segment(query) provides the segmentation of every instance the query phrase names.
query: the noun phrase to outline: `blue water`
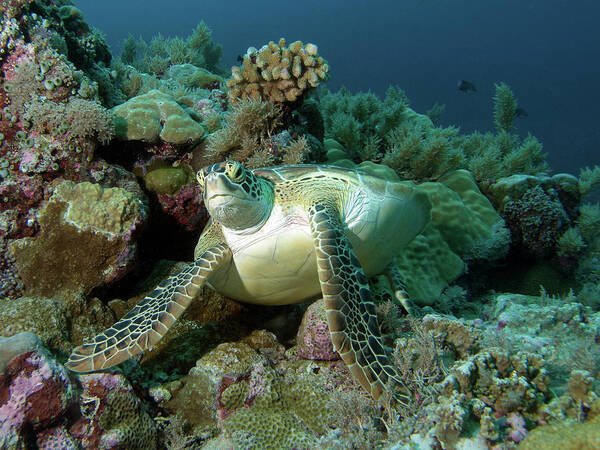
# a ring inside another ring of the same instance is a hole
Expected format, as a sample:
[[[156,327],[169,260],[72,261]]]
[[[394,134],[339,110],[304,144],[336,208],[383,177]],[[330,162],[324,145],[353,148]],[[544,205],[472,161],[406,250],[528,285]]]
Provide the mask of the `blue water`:
[[[123,40],[130,34],[149,40],[155,34],[188,36],[202,19],[212,29],[214,41],[223,44],[222,66],[228,67],[236,63],[236,56],[251,46],[259,47],[269,41],[284,37],[290,42],[296,39],[317,44],[321,55],[328,60],[331,70],[330,89],[335,90],[344,85],[354,92],[370,90],[382,95],[390,84],[397,85],[407,93],[415,110],[423,113],[436,101],[447,105],[442,125],[458,125],[464,132],[492,130],[492,97],[495,83],[503,81],[510,85],[528,116],[517,120],[517,132],[526,135],[529,131],[542,141],[552,169],[578,174],[579,167],[600,164],[600,61],[598,57],[600,4],[593,0],[413,0],[383,1],[332,0],[292,2],[221,0],[215,2],[171,0],[167,2],[154,0],[84,0],[75,3],[85,14],[86,21],[105,33],[114,55],[119,54]],[[458,79],[467,79],[477,86],[479,92],[469,95],[456,90]]]

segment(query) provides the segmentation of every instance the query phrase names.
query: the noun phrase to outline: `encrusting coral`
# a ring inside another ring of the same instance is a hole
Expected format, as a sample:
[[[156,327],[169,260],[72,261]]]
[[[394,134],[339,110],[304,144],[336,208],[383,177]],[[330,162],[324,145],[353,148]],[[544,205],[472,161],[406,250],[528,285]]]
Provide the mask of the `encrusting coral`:
[[[272,41],[257,50],[251,46],[244,56],[241,68],[237,66],[232,67],[232,76],[227,82],[230,101],[235,104],[240,100],[262,100],[277,104],[294,102],[303,96],[306,90],[318,86],[320,81],[327,81],[329,68],[327,63],[318,53],[317,46],[310,43],[304,44],[300,41],[296,41],[287,46],[285,39],[281,38],[277,43]]]
[[[65,181],[56,188],[52,197],[40,213],[41,236],[15,240],[9,248],[16,260],[16,265],[24,282],[24,288],[26,293],[58,299],[64,297],[69,298],[81,292],[87,293],[100,284],[113,281],[121,277],[132,268],[136,250],[134,239],[147,218],[147,207],[144,202],[144,198],[120,188],[104,189],[99,185],[86,182],[77,184],[70,181]],[[54,283],[48,283],[47,279],[52,279]]]

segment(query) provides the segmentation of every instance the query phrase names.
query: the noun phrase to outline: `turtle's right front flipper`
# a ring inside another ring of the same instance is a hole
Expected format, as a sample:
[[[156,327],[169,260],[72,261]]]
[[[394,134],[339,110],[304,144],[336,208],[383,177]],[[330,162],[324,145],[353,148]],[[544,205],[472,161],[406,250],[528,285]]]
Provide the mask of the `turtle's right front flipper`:
[[[218,244],[203,252],[199,258],[181,271],[165,280],[136,306],[111,327],[87,342],[75,348],[65,366],[76,372],[87,372],[109,368],[124,361],[156,344],[181,315],[201,289],[210,274],[219,266],[229,261],[231,257],[231,250],[223,244]]]

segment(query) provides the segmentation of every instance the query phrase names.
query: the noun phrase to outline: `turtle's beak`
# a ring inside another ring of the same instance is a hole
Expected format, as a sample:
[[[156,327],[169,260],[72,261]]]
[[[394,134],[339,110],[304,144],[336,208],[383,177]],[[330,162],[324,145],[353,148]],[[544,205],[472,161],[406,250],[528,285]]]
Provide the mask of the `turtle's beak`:
[[[206,196],[209,198],[215,195],[234,195],[237,190],[235,185],[228,177],[221,174],[214,174],[211,176],[209,175],[205,180],[205,191],[208,195]]]

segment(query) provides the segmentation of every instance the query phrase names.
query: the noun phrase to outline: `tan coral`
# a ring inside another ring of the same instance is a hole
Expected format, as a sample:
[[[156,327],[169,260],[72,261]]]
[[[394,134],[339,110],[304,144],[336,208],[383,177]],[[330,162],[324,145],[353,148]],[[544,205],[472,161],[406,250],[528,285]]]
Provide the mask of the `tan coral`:
[[[317,55],[318,50],[316,45],[309,43],[305,45],[300,41],[295,41],[287,47],[285,39],[281,38],[278,43],[272,41],[258,50],[250,48],[244,58],[241,67],[236,66],[232,67],[232,77],[226,82],[229,89],[229,98],[232,103],[236,103],[240,100],[262,100],[274,103],[294,102],[308,89],[316,87],[320,81],[326,81],[328,77],[328,64],[323,58]]]

